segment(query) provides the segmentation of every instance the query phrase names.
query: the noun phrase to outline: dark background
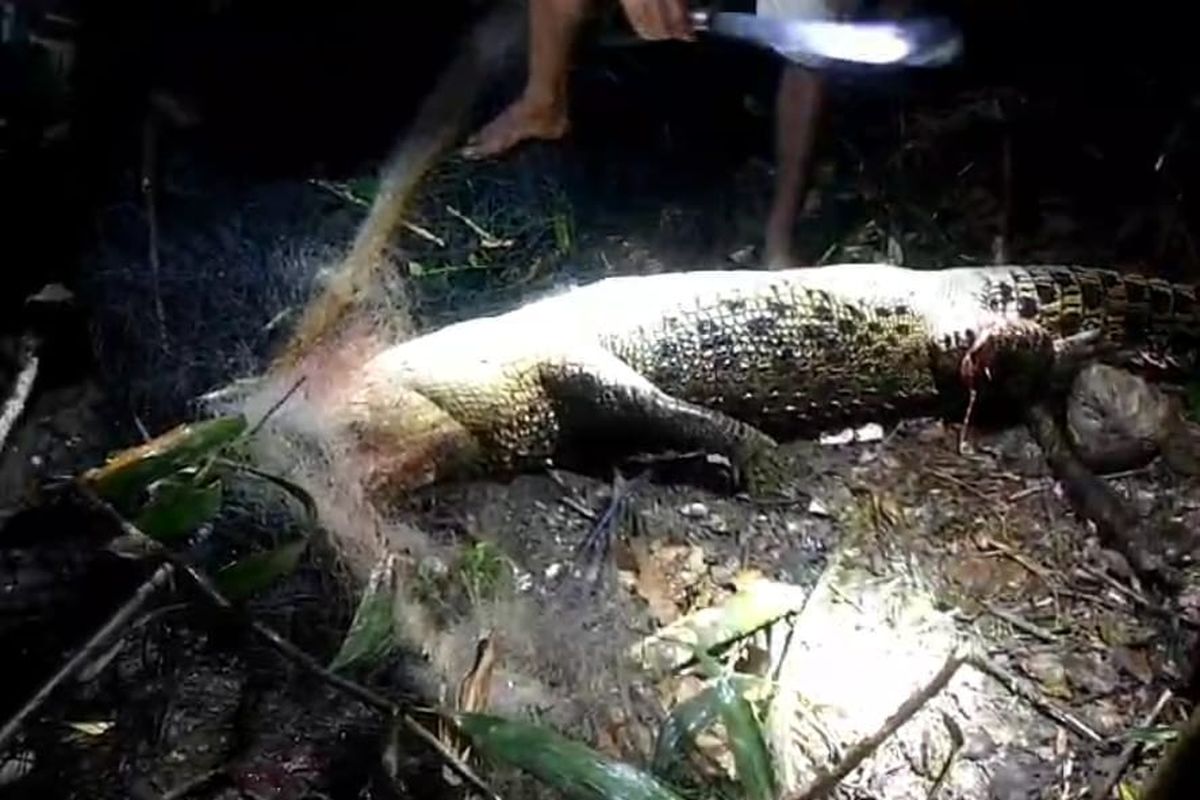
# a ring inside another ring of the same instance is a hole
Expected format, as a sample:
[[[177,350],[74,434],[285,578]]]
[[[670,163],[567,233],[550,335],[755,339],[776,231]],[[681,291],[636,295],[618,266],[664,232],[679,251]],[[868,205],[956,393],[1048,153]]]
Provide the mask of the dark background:
[[[75,281],[81,253],[89,247],[96,206],[111,199],[117,177],[138,165],[148,92],[167,89],[199,111],[200,124],[170,135],[205,154],[209,166],[248,181],[292,174],[345,174],[381,158],[456,45],[457,37],[483,5],[456,0],[431,3],[347,1],[325,4],[243,0],[172,2],[82,1],[9,4],[8,9],[47,37],[66,36],[77,42],[77,63],[66,98],[47,92],[37,56],[28,46],[6,44],[2,56],[0,191],[3,195],[1,326],[21,323],[20,298],[50,280]],[[1190,232],[1198,215],[1191,190],[1196,172],[1197,58],[1184,3],[1111,4],[982,1],[939,4],[964,26],[968,55],[962,67],[934,74],[855,80],[854,96],[867,103],[914,90],[935,101],[970,88],[1008,87],[1021,99],[1008,109],[1013,133],[1023,150],[1018,181],[1056,187],[1078,198],[1073,213],[1098,215],[1117,227],[1133,208],[1151,206],[1168,197]],[[634,144],[656,117],[674,119],[686,133],[678,156],[694,175],[719,170],[748,149],[769,154],[769,125],[749,126],[733,110],[752,83],[767,99],[777,66],[745,48],[715,45],[699,51],[676,45],[643,47],[613,62],[610,49],[584,45],[576,69],[575,117],[580,141]],[[1176,277],[1194,278],[1198,258],[1189,238],[1150,227],[1130,235],[1120,255]],[[477,112],[481,121],[520,80],[520,63],[498,82]],[[39,12],[61,10],[79,22],[77,27],[57,25]],[[64,119],[70,123],[67,135],[47,143],[45,129]],[[638,79],[612,82],[612,71],[634,69]],[[1014,207],[1017,228],[1030,209]]]

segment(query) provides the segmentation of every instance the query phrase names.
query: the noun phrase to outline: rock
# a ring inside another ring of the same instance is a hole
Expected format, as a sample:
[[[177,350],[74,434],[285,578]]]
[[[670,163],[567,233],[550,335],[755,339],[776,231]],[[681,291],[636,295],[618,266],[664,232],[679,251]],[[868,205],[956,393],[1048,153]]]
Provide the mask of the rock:
[[[706,527],[714,533],[723,534],[728,532],[729,528],[728,524],[725,519],[714,514],[709,516],[705,523]]]
[[[1050,696],[1062,698],[1068,698],[1072,695],[1067,682],[1067,671],[1059,655],[1051,652],[1041,652],[1032,655],[1022,660],[1021,664],[1023,668],[1032,678],[1038,682],[1045,693]]]
[[[1097,471],[1110,472],[1135,468],[1146,464],[1159,453],[1159,444],[1172,426],[1172,418],[1177,415],[1177,409],[1168,396],[1139,377],[1114,367],[1097,363],[1089,366],[1080,372],[1071,388],[1066,415],[1068,433],[1072,443],[1085,463]]]
[[[993,739],[984,728],[965,733],[963,746],[960,753],[962,758],[969,760],[980,760],[988,758],[997,751],[998,747]]]
[[[857,428],[847,428],[841,431],[820,436],[819,441],[821,445],[830,446],[848,444],[853,442],[864,443],[879,441],[883,438],[883,427],[876,423],[869,423]]]
[[[692,519],[702,518],[708,516],[709,512],[707,506],[699,502],[695,502],[684,505],[679,509],[679,513],[683,516]]]
[[[1052,764],[1027,751],[1014,751],[999,764],[993,773],[987,796],[989,800],[1028,800],[1028,798],[1041,796],[1041,790],[1054,776],[1054,768]]]

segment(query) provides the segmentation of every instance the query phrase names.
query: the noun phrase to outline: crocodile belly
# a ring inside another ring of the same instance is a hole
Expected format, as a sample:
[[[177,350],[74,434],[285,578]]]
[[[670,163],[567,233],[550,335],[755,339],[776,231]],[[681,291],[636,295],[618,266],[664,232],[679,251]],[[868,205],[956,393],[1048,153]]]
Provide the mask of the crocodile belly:
[[[607,339],[603,344],[669,394],[773,431],[789,432],[886,414],[936,400],[937,387],[931,361],[930,330],[926,317],[903,302],[860,302],[823,289],[782,284],[765,293],[722,298],[670,312],[655,322]]]

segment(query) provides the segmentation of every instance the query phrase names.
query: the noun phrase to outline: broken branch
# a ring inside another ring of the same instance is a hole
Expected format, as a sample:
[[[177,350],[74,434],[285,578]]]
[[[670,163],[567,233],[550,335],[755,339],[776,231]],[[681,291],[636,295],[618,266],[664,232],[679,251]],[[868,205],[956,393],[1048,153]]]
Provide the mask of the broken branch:
[[[843,757],[833,770],[819,777],[807,790],[796,796],[793,800],[817,800],[826,796],[848,775],[946,686],[965,660],[955,651],[949,656],[944,664],[928,683],[917,690],[888,718],[879,730],[859,742]]]
[[[33,334],[26,334],[21,340],[21,367],[13,386],[12,392],[0,412],[0,451],[2,451],[9,435],[17,420],[24,411],[37,376],[39,367],[38,340]]]

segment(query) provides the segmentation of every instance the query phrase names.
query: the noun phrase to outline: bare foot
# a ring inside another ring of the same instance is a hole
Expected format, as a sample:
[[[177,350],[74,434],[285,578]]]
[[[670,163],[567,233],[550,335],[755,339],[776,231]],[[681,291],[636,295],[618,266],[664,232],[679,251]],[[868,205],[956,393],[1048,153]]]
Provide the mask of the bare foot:
[[[485,159],[501,154],[522,142],[531,139],[552,140],[560,138],[568,132],[569,124],[565,110],[560,106],[549,106],[522,98],[516,101],[469,139],[461,154],[468,159]]]
[[[785,207],[782,211],[777,207],[772,209],[766,228],[765,241],[764,266],[769,270],[787,269],[797,266],[792,251],[791,243],[792,225],[792,215],[794,209]]]

